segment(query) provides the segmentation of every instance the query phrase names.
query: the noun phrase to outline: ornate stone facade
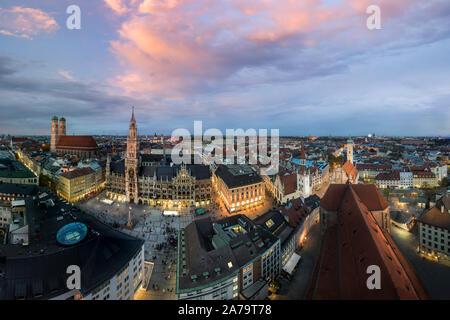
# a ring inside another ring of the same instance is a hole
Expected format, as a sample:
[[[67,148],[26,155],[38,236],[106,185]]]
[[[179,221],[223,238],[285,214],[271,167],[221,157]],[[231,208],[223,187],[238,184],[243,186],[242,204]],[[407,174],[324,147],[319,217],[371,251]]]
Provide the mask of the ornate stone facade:
[[[142,161],[143,156],[139,154],[139,145],[137,133],[137,127],[133,110],[127,141],[127,152],[125,160],[113,161],[108,157],[106,168],[106,186],[108,196],[117,200],[149,205],[152,206],[175,207],[203,206],[210,203],[212,194],[211,178],[211,174],[208,166],[202,165],[175,165],[168,161],[161,161],[161,159]]]

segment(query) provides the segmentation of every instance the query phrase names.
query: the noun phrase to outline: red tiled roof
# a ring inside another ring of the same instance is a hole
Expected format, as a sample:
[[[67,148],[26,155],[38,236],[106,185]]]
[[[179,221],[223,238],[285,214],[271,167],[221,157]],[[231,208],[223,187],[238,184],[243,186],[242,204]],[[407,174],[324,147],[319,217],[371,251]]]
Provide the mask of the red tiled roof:
[[[83,176],[95,172],[92,168],[88,167],[83,167],[85,168],[78,168],[74,170],[63,173],[59,176],[65,177],[63,178],[71,179]]]
[[[436,203],[436,206],[427,211],[419,220],[423,223],[426,224],[441,228],[446,229],[450,231],[450,213],[447,211],[450,210],[450,193],[448,193]]]
[[[284,175],[280,176],[281,183],[283,184],[284,188],[284,195],[288,195],[296,192],[297,188],[297,174],[293,173],[295,174]]]
[[[306,298],[312,299],[427,299],[427,295],[421,282],[388,233],[379,226],[368,208],[372,203],[366,204],[366,200],[372,198],[377,198],[376,189],[371,188],[364,190],[367,199],[361,199],[354,185],[347,184],[342,187],[331,189],[337,196],[327,192],[328,196],[337,199],[339,204],[336,209],[338,217],[338,223],[328,228],[325,234],[320,254],[313,273],[313,277]],[[376,264],[380,269],[382,290],[369,290],[366,283],[368,278],[367,267]]]
[[[435,178],[435,177],[434,173],[426,171],[417,171],[413,172],[414,177],[423,178]]]
[[[355,184],[351,185],[353,190],[355,191],[359,198],[363,201],[370,211],[377,211],[386,209],[390,205],[387,201],[381,194],[378,188],[373,184]],[[347,184],[331,184],[327,190],[324,196],[321,200],[320,205],[325,209],[329,211],[336,211],[339,207],[343,198],[344,193],[347,187]]]
[[[309,214],[307,208],[300,197],[296,199],[292,200],[289,205],[287,205],[281,206],[277,208],[283,215],[288,217],[288,223],[293,227],[297,227],[297,226],[303,219],[305,217]]]
[[[23,142],[28,140],[28,138],[26,137],[12,137],[12,142]]]
[[[353,176],[351,177],[356,178],[358,174],[358,170],[355,168],[351,162],[347,160],[342,167],[342,168],[347,175],[348,176]]]
[[[92,136],[71,136],[66,135],[66,136],[60,136],[57,145],[57,147],[61,148],[62,147],[71,147],[94,148],[98,148],[98,146],[96,142]]]
[[[302,144],[300,159],[306,159],[305,148],[304,149],[304,144]]]
[[[385,173],[379,173],[376,177],[375,179],[379,181],[383,181],[387,180],[391,181],[396,180],[400,180],[400,173],[397,171],[393,171],[395,172]]]
[[[393,167],[390,165],[379,164],[365,163],[358,163],[357,165],[356,163],[356,167],[359,171],[363,170],[378,171],[386,171],[391,169]]]

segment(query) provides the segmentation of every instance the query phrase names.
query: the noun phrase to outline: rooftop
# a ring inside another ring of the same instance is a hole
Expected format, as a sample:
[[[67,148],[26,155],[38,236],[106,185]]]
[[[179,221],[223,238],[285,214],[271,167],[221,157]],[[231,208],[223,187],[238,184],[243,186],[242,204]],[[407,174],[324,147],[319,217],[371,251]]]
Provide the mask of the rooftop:
[[[437,227],[449,230],[450,232],[450,193],[447,192],[444,196],[437,201],[435,206],[426,212],[419,220],[420,222]]]
[[[61,174],[59,175],[62,177],[71,180],[69,179],[73,179],[81,177],[95,172],[91,167],[84,167],[82,168],[78,168],[74,170],[68,171]]]
[[[214,173],[224,181],[228,188],[236,188],[263,182],[263,180],[257,172],[249,165],[220,165]]]
[[[71,147],[96,148],[99,148],[96,142],[92,136],[72,136],[66,135],[64,136],[60,136],[57,145],[58,148]]]
[[[412,268],[402,254],[388,232],[379,226],[371,212],[378,208],[379,197],[375,188],[364,185],[347,185],[331,185],[323,199],[327,210],[336,211],[338,223],[329,226],[325,232],[319,256],[315,266],[310,286],[306,295],[306,299],[409,299],[426,299],[427,295],[422,284]],[[373,265],[379,266],[380,270],[382,290],[369,290],[366,283],[368,277],[367,268]]]
[[[20,162],[16,160],[6,159],[0,159],[0,178],[36,178],[36,175],[35,175],[24,165]]]
[[[43,197],[27,198],[25,216],[29,230],[29,245],[15,244],[8,244],[0,246],[0,299],[48,299],[67,292],[66,281],[67,277],[66,270],[68,265],[78,265],[81,269],[82,294],[89,292],[108,280],[124,266],[142,247],[143,241],[137,239],[112,229],[95,218],[84,213],[57,197],[47,190],[42,190]],[[86,236],[74,245],[63,245],[57,241],[57,233],[61,228],[75,222],[86,225]]]
[[[184,229],[180,231],[180,237],[178,257],[178,270],[177,292],[194,290],[198,288],[237,274],[239,268],[249,263],[258,257],[275,243],[278,239],[268,231],[258,226],[245,215],[234,215],[234,216],[213,222],[210,217],[194,221]]]

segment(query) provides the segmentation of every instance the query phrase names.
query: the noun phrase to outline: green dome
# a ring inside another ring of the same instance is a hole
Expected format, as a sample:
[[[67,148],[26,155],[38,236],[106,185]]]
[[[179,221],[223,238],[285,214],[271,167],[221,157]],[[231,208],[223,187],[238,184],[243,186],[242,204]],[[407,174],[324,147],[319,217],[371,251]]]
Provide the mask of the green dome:
[[[55,116],[51,119],[54,120],[58,120],[58,118],[59,117]]]
[[[60,120],[60,121],[64,121],[65,123],[66,120],[63,116]]]

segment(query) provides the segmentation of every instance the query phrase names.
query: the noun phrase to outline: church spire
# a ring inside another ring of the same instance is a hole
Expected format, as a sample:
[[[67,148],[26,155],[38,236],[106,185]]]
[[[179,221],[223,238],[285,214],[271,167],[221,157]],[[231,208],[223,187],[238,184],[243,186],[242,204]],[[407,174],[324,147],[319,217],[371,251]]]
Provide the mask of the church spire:
[[[134,106],[132,106],[132,116],[130,122],[135,122],[134,110]]]
[[[306,166],[306,155],[304,145],[304,143],[302,143],[301,151],[300,160],[300,165],[305,166]]]

